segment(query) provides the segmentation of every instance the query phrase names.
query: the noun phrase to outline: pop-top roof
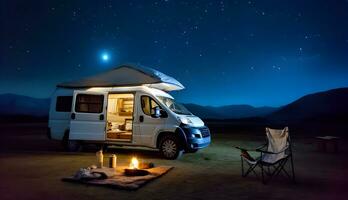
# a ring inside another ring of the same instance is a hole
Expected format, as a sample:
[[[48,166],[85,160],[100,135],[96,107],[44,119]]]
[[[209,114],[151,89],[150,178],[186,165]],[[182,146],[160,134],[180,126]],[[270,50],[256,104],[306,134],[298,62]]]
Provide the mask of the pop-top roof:
[[[154,69],[145,67],[141,67],[134,65],[125,64],[115,68],[99,74],[81,79],[76,81],[60,83],[56,87],[69,88],[80,88],[103,87],[131,86],[147,85],[147,86],[167,91],[178,90],[184,89],[184,86],[174,78],[166,75]]]

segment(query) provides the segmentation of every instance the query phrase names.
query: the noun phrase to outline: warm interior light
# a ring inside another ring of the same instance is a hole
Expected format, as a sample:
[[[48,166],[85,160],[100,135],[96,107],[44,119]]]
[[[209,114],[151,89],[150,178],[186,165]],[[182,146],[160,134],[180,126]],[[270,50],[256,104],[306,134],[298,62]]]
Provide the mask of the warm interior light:
[[[129,167],[131,169],[138,169],[139,167],[139,162],[137,158],[135,157],[134,156],[131,160]]]

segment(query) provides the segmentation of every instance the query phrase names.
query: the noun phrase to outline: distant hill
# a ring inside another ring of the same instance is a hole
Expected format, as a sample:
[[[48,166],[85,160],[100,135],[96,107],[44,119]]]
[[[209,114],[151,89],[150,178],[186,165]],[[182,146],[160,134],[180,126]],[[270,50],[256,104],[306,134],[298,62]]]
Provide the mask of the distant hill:
[[[313,120],[321,120],[325,119],[329,120],[344,119],[348,119],[348,88],[340,88],[316,93],[307,95],[283,107],[271,114],[266,117],[273,121],[280,121],[295,122]]]
[[[278,109],[271,107],[260,107],[258,108],[247,105],[233,105],[216,107],[210,106],[203,106],[195,104],[185,104],[189,110],[199,117],[206,119],[232,119],[254,117],[262,117],[269,114]],[[20,95],[10,94],[2,94],[0,97],[0,115],[2,116],[13,115],[11,116],[17,115],[36,116],[34,117],[43,116],[47,116],[49,109],[49,99],[41,99],[24,96]]]
[[[279,108],[271,107],[255,107],[247,105],[232,105],[216,107],[212,106],[203,106],[195,104],[185,104],[186,107],[194,114],[204,119],[216,119],[218,120],[252,118],[263,118],[271,122],[278,122],[282,123],[308,121],[310,120],[318,122],[318,120],[325,121],[330,120],[335,121],[339,120],[345,122],[348,117],[348,88],[340,88],[307,95],[289,104]],[[45,116],[47,117],[49,109],[49,99],[41,99],[18,95],[12,94],[0,94],[0,115],[3,118],[7,116],[29,116],[40,117]]]
[[[48,114],[49,108],[49,104],[50,100],[48,99],[42,99],[29,97],[20,95],[10,94],[1,94],[0,97],[0,116],[20,116],[18,115],[25,116],[31,116],[38,117],[47,116]]]
[[[184,104],[192,113],[202,118],[207,119],[237,119],[242,118],[259,117],[263,117],[270,114],[275,111],[279,109],[275,107],[255,107],[248,105],[232,105],[215,107],[213,106],[203,106],[195,104]]]

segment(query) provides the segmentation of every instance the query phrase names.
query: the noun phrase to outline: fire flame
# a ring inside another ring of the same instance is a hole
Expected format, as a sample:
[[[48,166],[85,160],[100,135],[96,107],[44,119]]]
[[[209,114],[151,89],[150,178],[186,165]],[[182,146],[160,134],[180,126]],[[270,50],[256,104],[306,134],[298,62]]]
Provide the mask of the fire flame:
[[[139,167],[139,162],[137,158],[135,157],[134,156],[131,160],[129,167],[131,169],[138,169]]]

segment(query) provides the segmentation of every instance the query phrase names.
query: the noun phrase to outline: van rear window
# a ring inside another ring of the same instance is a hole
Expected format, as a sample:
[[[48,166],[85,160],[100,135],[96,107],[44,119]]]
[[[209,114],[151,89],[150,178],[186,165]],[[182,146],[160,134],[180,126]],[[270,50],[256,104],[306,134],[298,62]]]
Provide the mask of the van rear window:
[[[73,96],[57,96],[56,105],[56,111],[59,112],[71,112],[72,102]]]
[[[82,94],[78,94],[76,97],[75,111],[77,112],[90,113],[101,113],[103,109],[103,107],[104,95],[96,95]]]

